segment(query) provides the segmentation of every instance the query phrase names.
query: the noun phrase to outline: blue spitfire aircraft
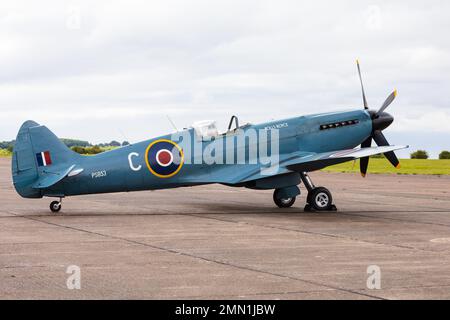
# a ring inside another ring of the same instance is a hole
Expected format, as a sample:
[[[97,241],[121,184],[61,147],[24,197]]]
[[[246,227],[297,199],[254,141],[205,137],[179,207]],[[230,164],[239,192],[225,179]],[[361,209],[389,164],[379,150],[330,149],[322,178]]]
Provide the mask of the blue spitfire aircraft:
[[[247,124],[239,126],[237,117],[232,116],[227,132],[219,134],[214,122],[209,121],[196,123],[191,127],[178,132],[123,147],[93,156],[82,156],[67,148],[49,129],[33,121],[26,121],[19,130],[13,152],[12,165],[12,176],[15,189],[24,198],[56,197],[60,200],[51,202],[50,208],[53,213],[61,209],[62,198],[76,195],[160,189],[218,183],[234,187],[244,187],[254,189],[274,189],[273,200],[279,208],[291,207],[300,193],[299,185],[302,181],[308,193],[305,209],[318,211],[335,210],[330,191],[323,187],[315,187],[307,173],[332,165],[360,158],[360,172],[365,177],[368,168],[369,156],[383,153],[392,166],[399,167],[399,162],[394,151],[408,146],[390,146],[382,132],[393,122],[393,117],[384,111],[396,97],[396,91],[390,94],[378,111],[370,110],[367,103],[358,62],[357,63],[363,98],[364,109],[302,116],[255,125]],[[268,133],[266,138],[251,132]],[[215,160],[201,158],[207,153]],[[196,145],[197,151],[190,152],[192,145]],[[268,149],[273,153],[269,164]],[[379,146],[371,148],[372,140]],[[240,146],[237,140],[245,142]]]

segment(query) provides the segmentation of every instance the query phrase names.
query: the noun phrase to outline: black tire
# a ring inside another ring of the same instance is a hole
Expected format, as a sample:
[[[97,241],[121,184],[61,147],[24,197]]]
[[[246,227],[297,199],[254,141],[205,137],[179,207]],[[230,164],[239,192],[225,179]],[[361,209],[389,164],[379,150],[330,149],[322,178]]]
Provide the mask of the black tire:
[[[274,192],[273,196],[273,200],[278,207],[281,208],[286,208],[290,207],[295,203],[296,197],[286,198],[279,198],[278,193],[281,192],[277,188]]]
[[[312,195],[312,191],[315,189],[311,190],[311,192],[308,192],[307,196],[306,201],[307,204],[311,204],[311,201],[310,196]]]
[[[308,202],[315,210],[320,211],[328,211],[332,209],[332,196],[330,192],[327,188],[321,187],[317,187],[310,191],[307,198]]]
[[[52,201],[50,204],[50,210],[54,213],[56,213],[60,211],[62,206],[60,201]]]

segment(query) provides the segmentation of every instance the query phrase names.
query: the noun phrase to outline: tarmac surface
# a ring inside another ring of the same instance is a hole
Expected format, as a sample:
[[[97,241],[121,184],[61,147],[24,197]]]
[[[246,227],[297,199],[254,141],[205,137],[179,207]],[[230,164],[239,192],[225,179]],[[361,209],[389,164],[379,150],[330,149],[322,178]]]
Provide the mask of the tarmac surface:
[[[450,176],[369,175],[365,179],[353,174],[314,173],[310,175],[317,186],[322,185],[331,190],[339,212],[315,213],[303,212],[306,192],[298,198],[292,209],[277,209],[272,201],[272,191],[259,191],[215,185],[159,191],[82,196],[64,199],[62,211],[57,215],[50,213],[48,206],[51,199],[33,200],[19,198],[11,185],[10,160],[3,158],[0,162],[0,299],[87,299],[359,299],[450,299]],[[81,289],[68,290],[66,283],[70,274],[65,273],[70,265],[79,266],[81,274]],[[366,272],[379,267],[381,289],[368,289],[367,282],[375,276]]]

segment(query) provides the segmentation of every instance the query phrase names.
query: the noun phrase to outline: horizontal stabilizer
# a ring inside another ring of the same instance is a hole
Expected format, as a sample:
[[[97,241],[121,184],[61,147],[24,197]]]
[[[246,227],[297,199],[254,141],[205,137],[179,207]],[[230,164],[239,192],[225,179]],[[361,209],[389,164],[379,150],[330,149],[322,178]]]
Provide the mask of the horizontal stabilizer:
[[[63,179],[72,171],[75,166],[76,165],[71,165],[71,166],[65,169],[58,171],[44,171],[42,176],[36,181],[32,187],[36,189],[48,188],[49,187],[55,184]]]

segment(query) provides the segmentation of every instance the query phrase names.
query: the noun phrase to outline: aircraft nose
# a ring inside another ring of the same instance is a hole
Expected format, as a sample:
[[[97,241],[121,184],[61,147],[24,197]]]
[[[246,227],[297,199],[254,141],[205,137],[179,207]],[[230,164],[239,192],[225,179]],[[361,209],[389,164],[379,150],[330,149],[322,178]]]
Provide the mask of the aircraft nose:
[[[393,116],[386,112],[383,112],[379,114],[376,114],[374,118],[372,119],[372,123],[373,131],[378,130],[383,130],[389,126],[390,125],[391,125],[394,120]]]

